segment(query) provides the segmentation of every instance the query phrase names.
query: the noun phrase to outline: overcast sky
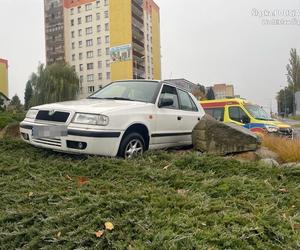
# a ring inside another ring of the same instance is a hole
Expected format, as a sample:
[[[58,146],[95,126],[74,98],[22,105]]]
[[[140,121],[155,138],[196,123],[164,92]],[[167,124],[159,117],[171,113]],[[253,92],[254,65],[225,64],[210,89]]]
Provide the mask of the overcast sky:
[[[185,78],[196,83],[200,83],[207,86],[217,83],[229,83],[234,84],[236,93],[248,99],[266,107],[270,107],[271,101],[274,109],[276,105],[275,96],[281,85],[286,85],[286,66],[288,62],[290,48],[297,48],[300,53],[300,0],[294,0],[195,0],[156,0],[161,10],[162,73],[163,78]],[[1,5],[0,24],[0,58],[9,59],[9,87],[10,97],[16,93],[23,99],[25,85],[31,73],[36,70],[39,62],[45,63],[45,51],[43,5],[43,0],[0,0]],[[262,22],[273,22],[273,19],[279,19],[286,24],[276,25],[266,25]]]

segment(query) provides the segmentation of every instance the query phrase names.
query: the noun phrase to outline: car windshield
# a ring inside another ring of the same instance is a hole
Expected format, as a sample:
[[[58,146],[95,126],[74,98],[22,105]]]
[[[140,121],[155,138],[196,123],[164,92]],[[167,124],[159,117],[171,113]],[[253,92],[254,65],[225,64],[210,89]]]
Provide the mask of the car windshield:
[[[159,90],[160,83],[153,81],[123,81],[121,82],[115,82],[102,89],[88,97],[90,99],[104,99],[119,100],[136,101],[150,103],[154,103],[156,99],[157,94]]]
[[[270,116],[264,109],[257,105],[248,104],[246,105],[245,106],[245,107],[247,110],[255,119],[262,120],[272,121],[273,120]]]

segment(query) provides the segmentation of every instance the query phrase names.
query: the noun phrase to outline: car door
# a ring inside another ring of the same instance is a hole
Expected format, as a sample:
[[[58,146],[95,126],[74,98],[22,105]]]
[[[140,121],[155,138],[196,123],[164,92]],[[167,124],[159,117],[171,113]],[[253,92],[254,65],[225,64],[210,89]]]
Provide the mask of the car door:
[[[179,99],[180,109],[180,132],[183,134],[180,138],[182,143],[187,144],[191,144],[192,142],[192,131],[197,124],[200,120],[201,119],[201,115],[196,105],[192,99],[189,93],[183,90],[179,89],[177,89]]]
[[[178,95],[175,87],[165,84],[163,86],[156,105],[157,109],[156,116],[155,118],[156,122],[155,131],[151,134],[152,143],[158,145],[158,144],[166,146],[169,145],[173,145],[178,143],[178,138],[180,131],[180,120],[181,114],[179,108],[179,104]],[[166,100],[171,100],[173,101],[172,105],[161,107],[161,104]]]

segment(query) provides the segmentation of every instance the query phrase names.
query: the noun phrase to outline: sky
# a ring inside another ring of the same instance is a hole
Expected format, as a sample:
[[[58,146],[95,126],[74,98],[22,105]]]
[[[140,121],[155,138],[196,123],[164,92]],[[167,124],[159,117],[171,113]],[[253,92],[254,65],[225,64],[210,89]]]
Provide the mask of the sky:
[[[208,86],[218,83],[234,84],[236,94],[242,97],[259,104],[269,110],[270,106],[276,113],[276,94],[282,86],[286,86],[286,66],[288,62],[290,48],[296,48],[300,53],[300,0],[186,0],[156,0],[161,12],[161,41],[162,63],[162,78],[185,78],[193,82]],[[23,101],[25,85],[31,73],[36,71],[39,63],[45,63],[45,44],[44,33],[43,0],[0,0],[1,5],[0,26],[0,57],[9,60],[9,97],[17,93]],[[277,25],[271,25],[277,20],[281,22]]]

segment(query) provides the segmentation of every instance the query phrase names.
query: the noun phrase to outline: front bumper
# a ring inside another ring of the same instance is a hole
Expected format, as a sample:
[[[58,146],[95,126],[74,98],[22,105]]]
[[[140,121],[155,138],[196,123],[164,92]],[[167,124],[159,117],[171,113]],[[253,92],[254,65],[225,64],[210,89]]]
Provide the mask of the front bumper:
[[[23,122],[20,125],[21,138],[26,142],[37,147],[45,148],[67,153],[78,154],[86,154],[108,156],[112,157],[116,156],[118,152],[121,139],[124,132],[122,131],[98,130],[94,130],[78,128],[68,128],[66,136],[51,138],[36,138],[32,136],[32,132],[33,126],[39,126],[39,124]]]

